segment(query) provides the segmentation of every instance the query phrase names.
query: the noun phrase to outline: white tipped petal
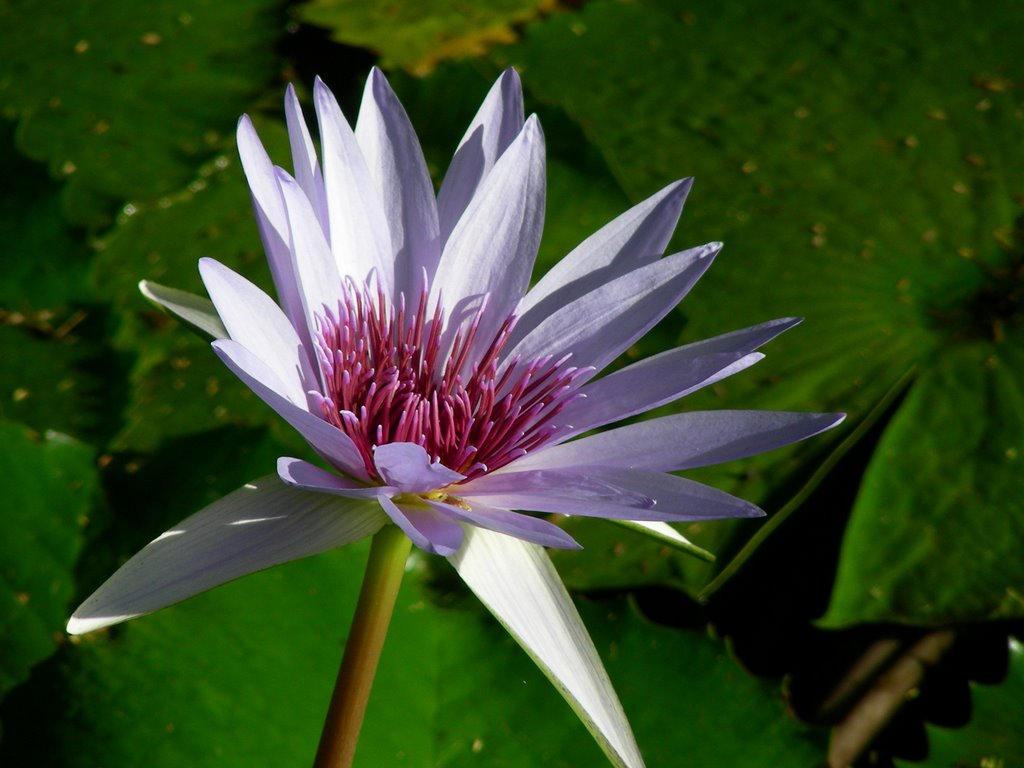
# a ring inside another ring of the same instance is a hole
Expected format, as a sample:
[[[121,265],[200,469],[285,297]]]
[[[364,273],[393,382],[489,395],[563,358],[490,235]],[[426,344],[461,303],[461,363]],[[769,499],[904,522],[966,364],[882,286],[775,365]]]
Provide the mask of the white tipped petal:
[[[294,255],[294,264],[301,290],[305,316],[303,322],[308,326],[310,338],[315,338],[317,331],[313,317],[314,313],[322,313],[325,305],[334,310],[342,297],[342,281],[335,259],[318,223],[312,205],[296,181],[283,170],[277,168],[277,175],[287,208],[289,223],[289,235]]]
[[[305,390],[315,386],[315,377],[306,351],[295,330],[277,304],[259,288],[227,267],[210,258],[202,258],[199,263],[199,270],[205,285],[231,338],[258,355],[277,375],[286,388],[285,395],[295,403],[306,402]]]
[[[519,134],[524,124],[524,112],[521,82],[515,70],[509,67],[493,85],[462,139],[445,176],[438,197],[439,221],[442,246],[446,242],[481,184],[499,158]]]
[[[342,546],[374,534],[388,520],[375,502],[344,500],[329,495],[308,493],[288,487],[273,475],[254,481],[196,513],[153,541],[129,560],[77,609],[66,627],[71,634],[81,634],[157,610],[234,579],[265,568]]]
[[[684,179],[668,186],[621,215],[592,235],[551,268],[523,298],[515,312],[519,319],[510,343],[515,344],[558,307],[580,298],[601,285],[654,261],[662,256],[677,223],[687,195],[692,185],[692,179]]]
[[[285,100],[285,112],[290,145],[293,157],[294,177],[310,201],[325,237],[329,239],[329,227],[324,180],[317,160],[316,151],[297,96],[294,88],[290,83],[287,88]]]
[[[528,653],[566,699],[613,763],[621,768],[641,768],[644,764],[625,715],[592,641],[572,601],[543,548],[502,534],[476,528],[468,528],[462,548],[449,559],[467,585]]]
[[[344,432],[310,412],[303,405],[295,404],[283,394],[284,386],[269,367],[243,346],[231,340],[217,340],[210,345],[221,359],[254,393],[298,431],[311,446],[334,466],[354,478],[365,481],[368,477],[363,461],[354,443]]]
[[[376,274],[388,296],[393,296],[394,274],[393,254],[380,192],[369,171],[356,138],[333,95],[321,80],[317,79],[314,86],[314,95],[320,130],[328,213],[330,224],[330,243],[340,275],[353,277],[359,285],[366,282],[371,272]]]
[[[513,465],[517,471],[530,468],[547,469],[596,465],[623,467],[657,471],[675,471],[711,465],[753,456],[814,436],[839,424],[845,414],[720,410],[677,414],[644,421],[610,430],[538,451]]]
[[[237,131],[237,141],[240,158],[249,185],[258,226],[273,280],[281,305],[295,328],[302,329],[304,321],[303,309],[289,246],[289,231],[287,217],[273,166],[248,116],[243,116],[239,121]]]
[[[367,80],[356,128],[355,135],[366,161],[369,172],[376,183],[382,198],[394,255],[395,297],[402,292],[409,301],[415,301],[423,289],[422,280],[424,272],[430,280],[435,273],[440,256],[440,246],[437,209],[433,186],[417,136],[407,115],[380,69],[374,67]]]
[[[721,243],[710,243],[656,261],[602,285],[576,300],[557,308],[530,331],[526,337],[503,353],[505,360],[518,356],[525,361],[549,355],[561,356],[571,352],[573,364],[578,367],[591,366],[599,371],[650,329],[653,325],[678,304],[710,265],[721,247]]]
[[[212,302],[207,298],[181,290],[161,285],[152,281],[142,280],[139,284],[140,291],[146,299],[164,308],[189,325],[216,339],[228,338],[228,332],[220,318]]]
[[[445,246],[432,288],[431,300],[436,301],[442,292],[449,315],[458,314],[466,301],[485,294],[489,295],[488,308],[476,338],[489,341],[518,303],[528,285],[543,226],[545,197],[545,167],[544,140],[537,117],[531,116],[515,141],[503,154],[479,189]]]

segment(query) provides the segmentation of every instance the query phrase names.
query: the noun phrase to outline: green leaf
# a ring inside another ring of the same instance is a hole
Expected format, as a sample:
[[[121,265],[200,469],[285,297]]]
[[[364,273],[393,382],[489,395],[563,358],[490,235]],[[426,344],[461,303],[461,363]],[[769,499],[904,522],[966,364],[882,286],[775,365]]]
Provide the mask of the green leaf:
[[[1019,714],[1024,708],[1024,649],[1018,641],[1010,640],[1010,670],[1007,679],[997,685],[971,685],[972,714],[970,723],[962,728],[952,729],[928,726],[929,756],[924,762],[898,764],[923,768],[946,768],[951,765],[960,768],[1010,768],[1024,763],[1024,738],[1019,727]]]
[[[1024,527],[1024,339],[1018,335],[1000,344],[953,347],[918,381],[886,431],[869,465],[844,539],[838,575],[829,610],[822,621],[831,628],[862,621],[934,622],[975,621],[1024,614],[1024,564],[1019,556]]]
[[[63,653],[8,703],[9,734],[0,748],[0,757],[15,764],[28,755],[51,766],[128,765],[140,758],[153,767],[198,763],[215,755],[220,765],[309,765],[314,751],[348,620],[356,598],[366,546],[358,545],[251,576],[109,633],[89,635]],[[356,765],[462,766],[603,765],[601,753],[562,699],[503,630],[475,604],[463,602],[441,609],[430,601],[414,571],[403,586],[370,703],[356,759]],[[582,605],[584,618],[617,686],[649,766],[677,766],[681,753],[695,764],[796,767],[814,764],[822,754],[824,739],[791,721],[775,686],[746,677],[719,645],[701,632],[681,632],[650,626],[623,604]]]
[[[0,242],[4,243],[4,256],[0,261],[0,306],[9,311],[25,314],[52,311],[73,301],[82,301],[88,298],[87,272],[89,252],[62,218],[60,199],[60,186],[48,178],[45,169],[19,155],[13,144],[13,126],[0,122],[0,177],[9,181],[0,191]]]
[[[195,166],[218,150],[242,111],[274,73],[276,58],[274,44],[281,22],[278,3],[262,0],[225,3],[203,2],[186,6],[165,0],[142,5],[124,0],[78,2],[62,6],[58,14],[46,0],[22,0],[5,4],[0,12],[0,47],[5,53],[5,74],[0,80],[0,104],[9,118],[18,119],[18,145],[31,158],[47,162],[52,175],[67,179],[66,210],[75,222],[92,226],[106,224],[111,210],[125,200],[158,198],[187,183]]]
[[[92,328],[86,337],[67,331],[70,326],[87,319],[87,312],[81,311],[66,319],[62,325],[55,328],[45,321],[31,325],[23,318],[20,325],[0,325],[0,347],[5,351],[0,357],[0,418],[19,421],[38,431],[56,430],[85,439],[108,436],[116,424],[115,402],[110,400],[121,393],[115,382],[116,363],[91,337],[97,330]],[[102,375],[97,369],[103,366]]]
[[[314,0],[301,6],[300,17],[304,22],[328,28],[334,40],[347,45],[369,48],[381,54],[381,65],[387,68],[401,67],[420,75],[428,74],[442,60],[480,56],[495,44],[512,42],[517,38],[513,28],[550,10],[557,4],[551,0],[493,0],[487,3],[467,3],[456,0],[430,0],[426,2],[390,2],[386,4],[372,4],[341,0]]]
[[[784,2],[758,12],[757,33],[740,39],[736,30],[749,28],[748,10],[700,1],[681,12],[675,3],[594,1],[572,15],[554,16],[528,26],[522,43],[493,53],[495,64],[520,66],[528,93],[572,117],[632,199],[643,198],[675,178],[694,174],[696,181],[674,243],[679,246],[720,239],[727,245],[714,266],[662,329],[670,339],[689,341],[780,316],[803,315],[805,323],[768,346],[764,363],[682,402],[684,408],[746,407],[849,412],[849,425],[836,433],[736,465],[702,470],[691,475],[764,505],[772,512],[797,490],[844,432],[851,430],[911,371],[941,366],[948,347],[968,341],[998,340],[1020,324],[1020,234],[1015,230],[1024,180],[1024,152],[1016,137],[1024,123],[1012,86],[1024,17],[1016,7],[994,10],[958,1],[941,13],[910,4],[867,2],[837,14],[828,6]],[[719,523],[685,531],[698,544],[716,552],[728,552],[750,534],[743,523]],[[899,506],[924,520],[930,508],[910,484],[896,490]],[[691,562],[685,579],[694,592],[713,574],[709,567]],[[978,506],[978,525],[999,527],[1003,512]],[[992,470],[970,455],[965,459],[979,476]],[[945,483],[932,494],[952,498],[957,490]],[[950,540],[960,532],[947,524],[936,534]],[[936,620],[923,606],[914,619]],[[642,354],[656,351],[656,343],[637,345]]]
[[[4,477],[4,533],[0,543],[0,695],[28,677],[31,667],[52,654],[60,641],[74,590],[72,571],[82,544],[82,533],[98,484],[92,449],[56,432],[42,438],[19,424],[0,420],[0,476]]]

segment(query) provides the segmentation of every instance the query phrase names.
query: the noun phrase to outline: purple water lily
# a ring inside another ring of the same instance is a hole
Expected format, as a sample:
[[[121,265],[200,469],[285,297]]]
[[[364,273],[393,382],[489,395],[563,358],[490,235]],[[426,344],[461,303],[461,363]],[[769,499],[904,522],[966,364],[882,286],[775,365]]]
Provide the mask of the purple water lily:
[[[812,436],[839,423],[841,415],[745,411],[687,412],[587,434],[597,428],[673,401],[758,362],[759,347],[798,322],[789,317],[670,350],[597,378],[601,371],[677,305],[712,262],[721,245],[715,242],[663,257],[690,188],[690,179],[673,183],[593,234],[530,288],[545,210],[545,143],[537,117],[524,118],[519,77],[510,69],[496,82],[464,137],[436,196],[414,129],[380,70],[371,72],[354,132],[324,83],[315,86],[322,166],[292,89],[285,100],[295,175],[273,166],[247,117],[239,123],[238,144],[280,305],[239,274],[208,258],[199,263],[210,301],[146,282],[146,295],[216,338],[212,347],[230,369],[306,439],[322,464],[281,457],[275,474],[258,479],[185,520],[132,558],[76,611],[67,629],[78,634],[150,612],[255,570],[353,542],[394,523],[420,549],[447,557],[465,581],[563,691],[615,764],[638,767],[643,762],[598,656],[543,548],[578,546],[566,531],[534,512],[642,521],[665,533],[667,522],[763,515],[754,505],[671,472],[747,457]]]

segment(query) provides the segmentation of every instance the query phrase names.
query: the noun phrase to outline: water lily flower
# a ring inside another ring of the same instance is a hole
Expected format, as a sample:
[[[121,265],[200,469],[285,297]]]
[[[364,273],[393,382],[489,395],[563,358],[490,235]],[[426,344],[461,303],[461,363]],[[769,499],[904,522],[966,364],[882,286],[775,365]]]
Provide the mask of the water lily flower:
[[[67,630],[82,633],[151,612],[247,573],[353,542],[395,525],[422,551],[443,556],[560,689],[615,765],[642,766],[640,753],[599,657],[544,548],[578,546],[568,533],[536,512],[638,521],[664,532],[668,522],[762,515],[757,506],[672,472],[746,457],[809,437],[838,424],[842,415],[747,411],[686,412],[593,431],[675,400],[758,362],[759,347],[799,321],[788,317],[683,346],[597,376],[681,301],[722,247],[714,242],[663,257],[692,181],[672,183],[590,236],[530,288],[545,212],[545,144],[537,116],[524,117],[520,81],[511,68],[498,79],[461,141],[437,195],[411,123],[380,70],[372,70],[353,131],[327,86],[317,80],[314,91],[321,159],[291,87],[285,105],[294,172],[273,166],[247,117],[241,119],[236,138],[279,301],[218,261],[203,259],[198,266],[212,302],[174,289],[143,282],[145,295],[214,337],[213,349],[228,367],[307,441],[321,462],[283,456],[276,469],[188,518],[137,553],[75,612]]]

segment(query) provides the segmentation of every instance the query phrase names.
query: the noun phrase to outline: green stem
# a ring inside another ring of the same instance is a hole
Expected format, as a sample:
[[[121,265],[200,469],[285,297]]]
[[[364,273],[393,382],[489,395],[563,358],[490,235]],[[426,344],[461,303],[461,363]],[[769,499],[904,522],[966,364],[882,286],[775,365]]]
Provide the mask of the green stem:
[[[359,598],[313,768],[349,768],[352,763],[371,688],[410,550],[412,541],[396,526],[389,523],[374,536]]]

